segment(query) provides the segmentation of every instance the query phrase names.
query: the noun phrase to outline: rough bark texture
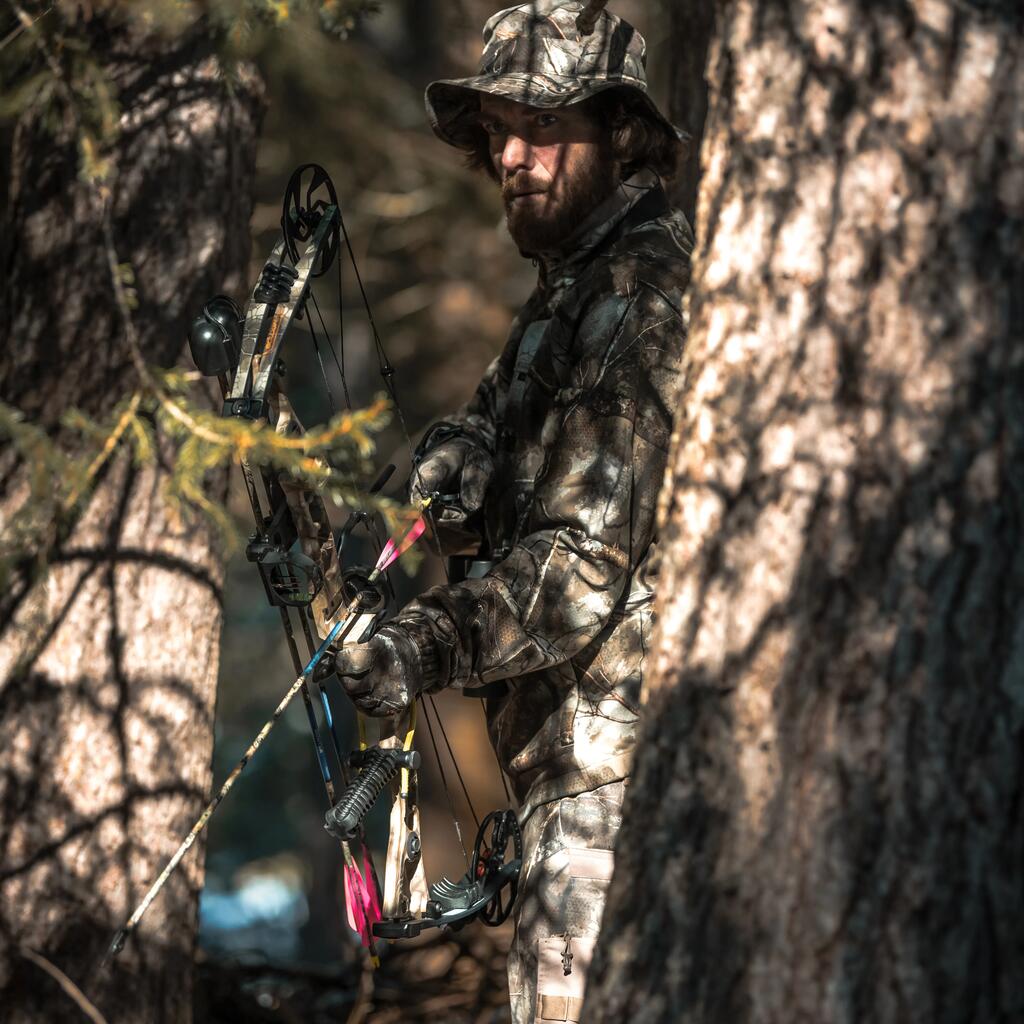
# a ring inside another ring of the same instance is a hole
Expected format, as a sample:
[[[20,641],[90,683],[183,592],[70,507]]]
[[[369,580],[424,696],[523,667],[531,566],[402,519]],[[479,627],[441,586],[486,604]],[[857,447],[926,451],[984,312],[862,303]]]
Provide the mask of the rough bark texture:
[[[721,5],[709,60],[710,106],[703,154],[689,362],[663,515],[666,555],[647,703],[649,728],[640,751],[584,1020],[602,1022],[1007,1022],[1024,1020],[1024,491],[1024,51],[1020,3],[735,0]]]
[[[84,988],[111,1021],[190,1021],[194,932],[202,862],[199,848],[153,906],[135,943],[107,972],[96,971],[104,949],[200,808],[209,784],[220,621],[221,552],[217,535],[203,522],[181,522],[170,512],[161,489],[174,453],[162,442],[158,464],[140,468],[115,458],[71,533],[59,543],[43,579],[24,566],[2,598],[0,686],[0,1016],[4,1021],[82,1019],[54,982],[19,953],[23,946],[37,950]],[[230,82],[206,35],[194,30],[165,43],[97,18],[86,28],[121,109],[113,189],[115,243],[119,258],[134,267],[139,305],[135,315],[147,361],[171,366],[181,351],[188,321],[202,301],[218,290],[238,288],[245,272],[255,143],[262,107],[260,83],[247,68],[234,67]],[[37,110],[29,110],[17,128],[5,225],[0,305],[0,397],[50,429],[69,406],[100,416],[136,386],[115,305],[102,238],[100,208],[95,191],[79,179],[77,142],[69,121],[51,136]],[[25,500],[25,471],[7,453],[3,466],[0,514],[10,522]]]

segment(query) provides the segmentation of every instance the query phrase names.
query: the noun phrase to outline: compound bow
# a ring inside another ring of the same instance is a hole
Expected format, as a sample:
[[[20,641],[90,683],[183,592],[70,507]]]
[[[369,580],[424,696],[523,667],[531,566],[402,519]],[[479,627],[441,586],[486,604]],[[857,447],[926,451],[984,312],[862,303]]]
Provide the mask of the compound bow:
[[[386,569],[426,530],[429,506],[402,540],[384,543],[373,569],[342,564],[345,544],[358,524],[372,526],[373,516],[356,508],[336,537],[323,500],[314,489],[266,464],[253,468],[243,459],[240,467],[256,524],[245,553],[258,569],[269,603],[278,608],[297,679],[111,946],[116,953],[289,702],[300,691],[329,805],[324,826],[341,844],[347,920],[375,961],[374,938],[410,938],[429,928],[461,927],[476,918],[493,927],[505,921],[514,905],[522,859],[522,836],[513,810],[493,811],[477,824],[476,837],[464,877],[427,885],[421,850],[417,771],[422,761],[414,746],[417,704],[382,728],[377,744],[368,743],[365,718],[357,714],[359,750],[343,756],[328,695],[313,679],[315,667],[332,646],[367,640],[381,622],[392,597]],[[339,315],[342,307],[340,253],[342,241],[348,251],[376,349],[382,381],[409,442],[393,383],[394,373],[378,334],[332,181],[322,167],[308,163],[295,170],[285,192],[279,238],[262,269],[243,316],[232,299],[219,295],[206,304],[189,331],[190,350],[201,373],[218,378],[224,398],[223,415],[272,424],[279,436],[299,437],[303,430],[284,391],[281,348],[288,326],[305,315],[333,409],[334,402],[320,344],[333,355],[349,411],[352,407],[345,375],[343,323],[338,358],[310,285],[333,266],[337,268]],[[364,817],[388,787],[394,791],[384,886],[380,885],[363,833]],[[427,708],[423,713],[453,816],[455,812]],[[310,655],[304,666],[295,639],[292,617],[296,616]],[[426,697],[454,765],[455,760],[431,697]],[[370,493],[381,491],[395,468],[389,465],[373,485]],[[324,335],[321,342],[308,307],[315,313]],[[456,771],[472,813],[472,804],[456,763]]]

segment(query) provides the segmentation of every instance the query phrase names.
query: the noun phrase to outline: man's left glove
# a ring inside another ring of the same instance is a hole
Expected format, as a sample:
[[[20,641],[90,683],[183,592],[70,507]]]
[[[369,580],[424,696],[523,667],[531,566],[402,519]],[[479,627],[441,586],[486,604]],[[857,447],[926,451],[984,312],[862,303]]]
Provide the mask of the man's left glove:
[[[371,716],[382,717],[391,716],[408,709],[426,684],[423,659],[419,648],[407,629],[399,624],[386,624],[365,643],[343,647],[334,658],[325,658],[316,671],[317,681],[336,672],[345,691],[359,710]]]

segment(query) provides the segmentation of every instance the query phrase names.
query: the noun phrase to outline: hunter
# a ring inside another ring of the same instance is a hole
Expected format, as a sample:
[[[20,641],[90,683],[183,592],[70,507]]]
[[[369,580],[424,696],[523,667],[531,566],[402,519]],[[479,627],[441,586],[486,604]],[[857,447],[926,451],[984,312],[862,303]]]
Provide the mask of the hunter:
[[[466,406],[429,429],[417,451],[409,497],[456,496],[439,514],[435,538],[448,554],[474,554],[471,577],[431,589],[409,604],[368,642],[338,652],[333,666],[355,705],[371,715],[394,715],[422,693],[449,687],[484,689],[490,736],[517,798],[524,832],[524,863],[508,974],[514,1024],[579,1020],[588,963],[598,934],[635,742],[639,697],[650,641],[657,570],[655,505],[665,470],[686,333],[681,304],[690,273],[691,230],[684,216],[670,206],[662,186],[682,157],[686,142],[647,95],[644,38],[598,3],[548,1],[514,6],[489,18],[478,76],[430,83],[425,102],[434,132],[500,186],[510,237],[538,269],[537,285],[511,327],[509,339]]]

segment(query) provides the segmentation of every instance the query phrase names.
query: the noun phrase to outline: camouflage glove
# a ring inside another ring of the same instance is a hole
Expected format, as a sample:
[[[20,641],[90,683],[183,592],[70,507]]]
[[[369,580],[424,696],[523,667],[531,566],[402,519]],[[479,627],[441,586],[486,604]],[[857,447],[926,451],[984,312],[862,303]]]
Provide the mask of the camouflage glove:
[[[386,717],[399,713],[410,706],[424,687],[437,676],[436,666],[424,664],[437,661],[424,651],[409,630],[398,624],[389,624],[384,626],[365,643],[343,647],[333,659],[326,659],[317,675],[320,679],[336,672],[343,688],[359,710],[371,716]]]
[[[432,447],[415,462],[409,485],[410,503],[415,504],[429,498],[433,500],[432,512],[428,517],[428,523],[437,533],[439,542],[447,553],[476,552],[481,537],[473,522],[483,505],[486,490],[494,469],[493,459],[487,452],[463,436],[454,436]]]

